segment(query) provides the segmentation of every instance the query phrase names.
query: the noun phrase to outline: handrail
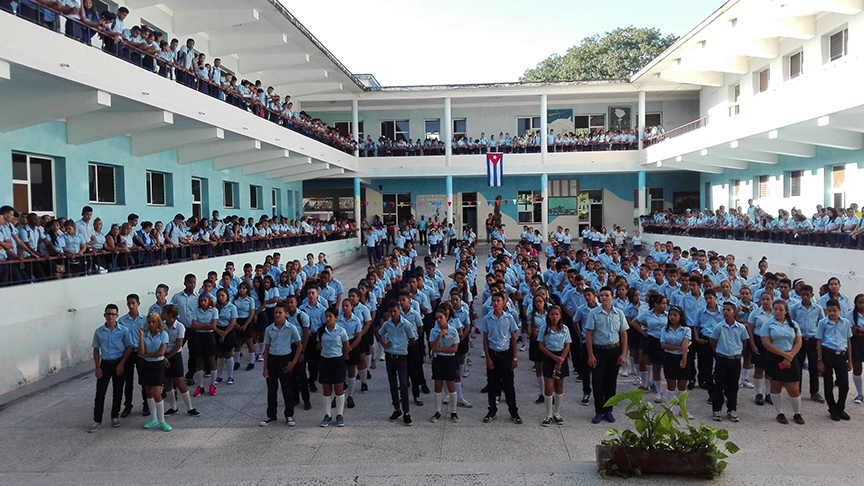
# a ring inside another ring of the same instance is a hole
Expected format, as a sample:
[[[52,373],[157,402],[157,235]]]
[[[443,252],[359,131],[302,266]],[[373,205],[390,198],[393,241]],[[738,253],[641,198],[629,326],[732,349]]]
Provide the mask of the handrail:
[[[647,146],[652,145],[667,139],[682,135],[682,134],[691,132],[708,125],[710,115],[707,115],[670,130],[648,137],[643,140],[643,146]]]

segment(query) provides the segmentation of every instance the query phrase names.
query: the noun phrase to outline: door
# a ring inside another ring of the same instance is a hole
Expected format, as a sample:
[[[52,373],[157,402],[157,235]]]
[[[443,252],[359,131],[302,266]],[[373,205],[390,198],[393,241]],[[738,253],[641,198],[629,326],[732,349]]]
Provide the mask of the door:
[[[202,188],[202,180],[198,178],[191,178],[192,204],[192,215],[197,218],[200,219],[203,213],[202,196],[203,193]]]
[[[464,232],[465,228],[470,226],[477,233],[477,192],[466,192],[462,194],[462,200],[463,204],[462,209],[462,231]],[[467,206],[466,202],[471,202],[471,204]]]
[[[55,198],[54,159],[23,154],[13,153],[13,203],[15,210],[21,213],[35,212],[39,215],[56,216]]]

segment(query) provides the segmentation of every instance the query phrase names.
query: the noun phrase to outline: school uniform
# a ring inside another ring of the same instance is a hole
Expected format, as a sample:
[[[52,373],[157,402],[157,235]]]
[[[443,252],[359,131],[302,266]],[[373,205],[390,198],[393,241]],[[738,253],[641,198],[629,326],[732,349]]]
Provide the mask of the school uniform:
[[[555,331],[547,329],[545,322],[539,329],[539,333],[536,341],[544,343],[547,350],[557,356],[562,356],[566,344],[572,343],[572,340],[569,328],[562,325],[560,330]],[[569,367],[566,358],[561,365],[559,374],[555,377],[554,370],[557,363],[544,353],[542,359],[542,371],[544,378],[555,379],[562,379],[569,376]]]
[[[98,423],[102,422],[105,397],[108,387],[109,381],[113,382],[113,389],[111,411],[111,419],[119,418],[122,400],[125,377],[116,375],[117,368],[127,348],[131,347],[132,343],[129,332],[125,327],[118,325],[112,330],[103,325],[95,330],[92,342],[92,348],[99,349],[100,357],[100,367],[102,374],[102,378],[97,379],[96,388],[96,395],[94,405],[94,422]]]
[[[417,300],[411,300],[411,309],[407,313],[400,309],[401,319],[407,324],[413,325],[415,333],[418,337],[417,341],[412,345],[408,345],[407,350],[407,370],[413,397],[416,399],[420,397],[421,387],[426,384],[425,377],[422,366],[425,356],[425,348],[423,340],[427,328],[431,333],[431,326],[424,326],[423,318],[420,312],[420,305]],[[419,292],[414,296],[426,299],[425,294]],[[428,310],[429,307],[428,300],[425,300],[424,305]]]
[[[306,361],[308,370],[308,383],[310,389],[315,390],[315,383],[319,375],[320,353],[317,348],[319,330],[324,326],[324,314],[327,308],[320,297],[314,306],[307,301],[300,305],[299,309],[309,317],[309,326],[310,332],[306,348],[304,351],[304,357]]]
[[[362,332],[363,324],[357,314],[352,312],[351,316],[346,318],[344,314],[339,316],[336,323],[339,327],[345,329],[349,342],[353,342],[358,333]],[[361,351],[360,346],[351,349],[349,353],[349,358],[347,361],[347,366],[355,366],[359,364],[359,358]]]
[[[257,309],[253,297],[249,296],[243,298],[234,297],[233,304],[237,311],[237,327],[242,326],[246,321]],[[250,325],[246,327],[246,331],[236,330],[236,340],[244,341],[254,336],[254,326],[252,322]]]
[[[852,362],[860,362],[864,361],[864,336],[853,335],[850,340],[852,355]],[[850,323],[853,328],[857,328],[859,329],[864,328],[864,317],[860,314],[856,315],[857,312],[854,309],[843,315]]]
[[[533,362],[543,361],[545,355],[540,351],[539,344],[539,336],[530,336],[528,345],[529,353],[529,360]],[[533,312],[526,317],[528,323],[532,323],[538,330],[546,324],[547,313],[540,314],[536,312]],[[526,300],[533,301],[533,296],[526,294]],[[530,301],[527,305],[528,309],[532,307]]]
[[[333,385],[345,383],[346,375],[347,370],[346,361],[343,356],[343,346],[345,342],[350,342],[347,332],[343,327],[337,325],[330,331],[323,325],[317,333],[321,348],[320,355],[319,375],[318,379],[321,384]]]
[[[683,351],[679,350],[663,350],[663,357],[662,361],[665,379],[679,381],[688,379],[689,372],[686,367],[682,369],[680,363],[683,356]],[[667,325],[661,329],[661,333],[660,342],[675,346],[680,346],[685,339],[692,342],[692,330],[687,326],[679,325],[676,330]]]
[[[164,384],[165,376],[164,355],[153,357],[145,357],[140,359],[139,366],[139,384],[143,387],[160,387]],[[146,353],[153,353],[158,351],[163,344],[168,344],[169,340],[168,334],[164,330],[154,335],[148,330],[144,334],[141,340]]]
[[[757,307],[752,311],[748,317],[748,323],[753,326],[753,333],[756,347],[758,351],[758,354],[752,354],[751,361],[754,366],[758,368],[764,368],[765,357],[767,353],[761,339],[762,335],[762,329],[764,324],[774,318],[771,311],[766,312],[762,307]]]
[[[293,392],[292,373],[287,373],[282,370],[294,359],[297,343],[301,342],[301,337],[296,327],[285,322],[280,328],[275,322],[267,327],[264,334],[264,344],[269,346],[268,350],[267,363],[268,378],[266,379],[267,385],[267,418],[276,418],[277,410],[277,393],[281,385],[286,418],[293,417],[295,396]]]
[[[789,306],[789,312],[794,322],[798,325],[801,332],[802,340],[802,346],[797,357],[797,363],[802,374],[805,359],[808,363],[809,387],[811,395],[819,392],[819,375],[817,363],[818,358],[815,335],[819,321],[824,317],[824,311],[819,305],[812,301],[809,307],[805,308],[800,301],[796,301],[795,303]]]
[[[743,342],[749,339],[746,327],[737,321],[729,324],[725,321],[714,328],[711,338],[717,341],[715,349],[715,367],[714,374],[715,382],[712,399],[712,411],[721,412],[725,397],[728,412],[737,411],[738,384],[741,370],[741,360],[744,347]]]
[[[663,331],[667,327],[668,321],[668,314],[664,313],[657,315],[652,309],[636,317],[636,320],[645,324],[644,329],[647,335],[642,341],[642,349],[649,357],[650,362],[655,365],[662,365],[664,362],[664,351],[660,345]]]
[[[612,407],[603,406],[607,400],[616,394],[618,370],[620,366],[617,362],[621,354],[620,333],[626,331],[629,326],[622,310],[612,307],[608,312],[598,305],[587,316],[584,327],[586,331],[593,330],[592,341],[593,353],[596,359],[596,367],[593,371],[594,402],[596,414],[611,413]]]
[[[455,352],[442,352],[438,351],[434,356],[432,360],[432,379],[438,381],[455,381],[459,366],[457,361]],[[442,335],[439,345],[439,349],[459,345],[460,341],[457,328],[448,324],[446,333],[436,324],[430,332],[430,343],[435,341],[439,335]]]
[[[185,329],[179,320],[175,320],[171,326],[163,322],[163,327],[168,336],[168,340],[165,354],[166,356],[173,351],[178,339],[183,339],[185,335]],[[168,362],[169,366],[165,368],[164,375],[166,379],[182,378],[184,374],[182,351],[178,350],[178,352],[171,357]]]
[[[228,327],[232,319],[238,320],[238,310],[236,306],[230,302],[221,309],[218,309],[217,329],[224,332]],[[217,350],[222,353],[233,352],[236,342],[236,333],[233,328],[217,345]]]
[[[849,381],[848,362],[849,358],[848,341],[852,336],[851,328],[853,324],[847,319],[841,316],[836,324],[829,317],[825,317],[819,321],[816,334],[817,342],[821,343],[822,350],[821,354],[824,367],[823,379],[825,400],[832,415],[844,411],[849,388]],[[838,393],[836,400],[834,394],[835,374]]]
[[[137,351],[139,344],[139,333],[138,329],[144,327],[146,332],[146,319],[144,315],[139,313],[137,317],[132,318],[128,313],[118,318],[117,322],[118,326],[124,327],[129,333],[132,348],[132,352],[125,362],[123,378],[124,382],[124,408],[128,409],[132,409],[132,400],[134,385],[134,375],[139,363]],[[142,388],[141,393],[146,405],[146,393]]]
[[[796,337],[801,335],[800,329],[796,323],[779,322],[775,319],[771,319],[764,324],[761,331],[763,336],[767,336],[776,347],[784,352],[791,352]],[[773,381],[785,383],[796,383],[801,381],[801,371],[797,362],[799,358],[797,354],[792,361],[790,368],[780,368],[779,366],[785,358],[772,352],[767,352],[765,359],[765,375]]]
[[[705,385],[710,391],[713,385],[713,366],[714,362],[713,351],[710,345],[710,339],[716,326],[722,325],[724,321],[722,313],[722,307],[718,306],[713,312],[704,307],[699,313],[696,322],[690,322],[689,325],[693,327],[693,340],[697,337],[707,341],[703,344],[696,343],[691,344],[691,348],[696,357],[700,385]]]
[[[415,326],[401,318],[396,324],[390,318],[379,328],[379,334],[385,343],[390,342],[390,347],[385,352],[386,365],[391,396],[392,404],[395,410],[399,411],[401,406],[401,411],[407,414],[409,410],[408,387],[408,373],[407,360],[409,341],[418,337]]]
[[[497,412],[497,398],[504,393],[511,417],[518,415],[518,408],[516,403],[512,362],[516,359],[511,344],[511,333],[518,332],[519,327],[514,316],[505,310],[500,317],[496,316],[494,311],[490,311],[483,320],[479,329],[486,336],[489,351],[488,358],[493,362],[493,369],[487,371],[488,408],[490,416],[495,416]]]

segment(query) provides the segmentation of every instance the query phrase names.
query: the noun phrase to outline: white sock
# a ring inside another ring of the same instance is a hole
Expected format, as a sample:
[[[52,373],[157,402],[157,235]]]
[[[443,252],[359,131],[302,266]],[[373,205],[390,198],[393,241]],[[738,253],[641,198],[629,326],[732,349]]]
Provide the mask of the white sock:
[[[650,372],[646,371],[639,371],[639,375],[642,385],[647,387],[649,383],[648,377]]]
[[[854,375],[853,373],[853,382],[857,392],[857,395],[864,395],[864,392],[862,392],[862,375]]]
[[[653,380],[653,382],[658,394],[663,389],[661,380]]]
[[[742,382],[747,381],[749,381],[749,374],[750,370],[747,368],[742,368],[741,373],[741,380]]]
[[[439,414],[442,410],[443,397],[441,392],[435,392],[434,395],[436,410]]]
[[[210,378],[210,386],[215,386],[216,377],[216,373],[211,373]]]
[[[157,421],[160,423],[164,423],[165,421],[165,417],[164,412],[165,410],[164,405],[165,405],[164,401],[160,401],[155,403]]]
[[[356,385],[356,377],[354,378],[348,378],[347,383],[348,384],[347,395],[349,397],[353,397],[354,392]]]
[[[234,363],[235,361],[233,357],[225,359],[225,363],[227,366],[227,371],[228,377],[229,379],[233,379],[234,373]]]
[[[770,393],[771,385],[771,380],[768,378],[766,377],[763,379],[764,383],[764,389],[766,394],[768,394]]]
[[[235,351],[234,354],[234,361],[238,363],[240,362],[240,358],[241,352],[239,351]]]
[[[776,414],[778,415],[782,413],[782,409],[781,405],[782,399],[782,395],[780,394],[771,394],[773,408],[774,408]]]
[[[665,394],[665,400],[668,404],[672,399],[674,394],[675,393],[671,390],[666,389]]]
[[[521,333],[521,341],[523,346],[527,346],[528,344],[527,333]]]
[[[191,402],[191,396],[189,391],[188,390],[184,393],[181,393],[180,396],[186,407],[187,411],[190,410],[194,409]]]
[[[799,414],[800,412],[801,400],[801,396],[799,395],[798,397],[792,398],[790,396],[790,400],[794,414]]]
[[[762,394],[762,390],[763,380],[759,379],[755,379],[753,383],[756,395],[758,395]]]
[[[367,353],[365,357],[366,368],[369,369],[371,366],[372,361],[372,357],[371,353]]]
[[[151,398],[147,398],[146,401],[148,405],[149,410],[153,413],[152,418],[155,418],[159,422],[156,407],[155,400]]]
[[[543,393],[544,387],[544,380],[543,376],[538,376],[536,377],[538,389],[540,390],[540,393]]]
[[[196,371],[196,376],[195,380],[196,386],[201,387],[203,387],[203,377],[204,373],[203,370],[199,370],[201,371]]]
[[[217,378],[221,378],[223,374],[223,370],[225,365],[225,359],[220,357],[221,358],[217,358],[216,370],[216,374],[215,372]]]
[[[255,360],[255,352],[249,352],[247,358],[247,364],[254,364]]]
[[[170,391],[166,391],[165,401],[169,402],[168,403],[169,409],[175,409],[175,411],[177,407],[176,402],[176,396],[174,390]]]
[[[561,394],[554,394],[553,416],[560,416],[560,412],[563,402],[563,393]]]
[[[365,369],[363,370],[358,370],[359,377],[362,384],[365,384],[367,380],[367,370]]]
[[[323,395],[323,400],[324,412],[325,416],[330,416],[331,414],[331,408],[332,396],[328,395]]]
[[[345,403],[346,401],[346,396],[344,393],[341,395],[337,395],[336,398],[336,415],[343,415]]]
[[[463,396],[462,383],[460,382],[456,382],[455,384],[455,388],[457,396],[457,400],[459,401],[463,401],[464,400]]]
[[[546,417],[551,418],[553,414],[553,396],[551,395],[544,395],[544,401],[546,409]]]

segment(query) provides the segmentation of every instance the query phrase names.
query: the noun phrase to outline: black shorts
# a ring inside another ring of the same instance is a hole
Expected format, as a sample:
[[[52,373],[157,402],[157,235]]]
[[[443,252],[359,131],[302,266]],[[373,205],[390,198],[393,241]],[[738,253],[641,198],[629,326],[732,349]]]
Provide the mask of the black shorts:
[[[362,353],[362,344],[356,348],[352,349],[349,353],[349,358],[346,363],[347,366],[356,366],[359,362],[359,358]]]
[[[852,362],[864,362],[864,336],[852,336],[850,339],[852,355]]]
[[[164,360],[160,359],[159,361],[149,361],[141,359],[138,364],[139,385],[146,387],[160,387],[164,384],[165,374]]]
[[[640,349],[643,337],[644,336],[635,329],[631,327],[627,328],[628,343],[628,348],[632,350]],[[633,354],[631,351],[631,355]]]
[[[529,361],[535,362],[542,361],[545,355],[541,352],[539,347],[539,343],[536,338],[531,337],[529,341],[529,347],[528,345],[529,353]]]
[[[656,365],[665,364],[665,350],[662,349],[660,339],[649,335],[644,337],[640,335],[643,344],[642,348],[644,353],[648,355],[651,363]]]
[[[265,310],[258,314],[257,319],[250,325],[254,325],[254,333],[259,335],[264,333],[270,322],[268,319],[268,314]]]
[[[801,370],[798,364],[798,354],[793,360],[790,367],[782,370],[778,365],[784,360],[781,356],[767,351],[763,361],[764,363],[765,375],[773,381],[784,383],[796,383],[801,381]]]
[[[253,338],[255,334],[255,324],[256,318],[253,317],[253,319],[246,328],[247,329],[241,331],[240,326],[248,319],[248,315],[247,317],[237,317],[236,337],[237,341],[244,341]]]
[[[758,350],[758,355],[754,353],[751,357],[751,362],[754,367],[761,368],[765,369],[765,359],[768,352],[765,348],[762,340],[761,336],[755,335],[754,336],[755,343]]]
[[[217,338],[217,351],[221,353],[233,352],[236,342],[236,333],[233,329],[221,340]]]
[[[467,354],[469,350],[469,344],[470,334],[466,334],[464,339],[460,341],[457,348],[456,355],[459,356],[463,356]]]
[[[323,385],[333,385],[345,383],[347,369],[346,360],[341,356],[337,357],[331,358],[321,358],[319,366],[319,371],[318,382]]]
[[[173,356],[169,360],[169,366],[165,367],[164,373],[165,379],[184,378],[184,371],[183,358],[182,353],[178,352]]]
[[[667,380],[685,381],[689,379],[689,367],[681,368],[680,363],[682,355],[671,353],[667,351],[663,351],[662,361],[665,378]]]
[[[542,363],[542,373],[544,378],[554,379],[553,374],[556,364],[551,358],[543,354]],[[560,368],[560,378],[569,377],[569,362],[565,359]],[[549,351],[560,357],[563,351]]]
[[[194,356],[198,359],[206,359],[215,356],[216,352],[216,348],[215,333],[211,332],[201,332],[195,331],[193,338],[192,344],[194,347]]]
[[[433,358],[432,363],[432,380],[441,381],[455,381],[458,370],[458,364],[455,356],[444,356],[438,355]]]

